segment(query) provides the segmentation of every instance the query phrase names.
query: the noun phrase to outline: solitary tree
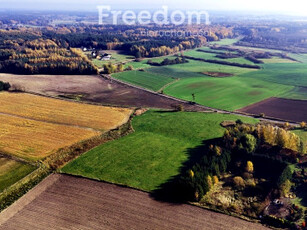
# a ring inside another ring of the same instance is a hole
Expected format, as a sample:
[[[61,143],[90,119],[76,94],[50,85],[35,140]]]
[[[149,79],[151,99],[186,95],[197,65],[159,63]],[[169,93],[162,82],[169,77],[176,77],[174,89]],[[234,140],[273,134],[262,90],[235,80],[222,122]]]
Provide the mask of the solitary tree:
[[[195,103],[195,93],[192,93],[192,98]]]

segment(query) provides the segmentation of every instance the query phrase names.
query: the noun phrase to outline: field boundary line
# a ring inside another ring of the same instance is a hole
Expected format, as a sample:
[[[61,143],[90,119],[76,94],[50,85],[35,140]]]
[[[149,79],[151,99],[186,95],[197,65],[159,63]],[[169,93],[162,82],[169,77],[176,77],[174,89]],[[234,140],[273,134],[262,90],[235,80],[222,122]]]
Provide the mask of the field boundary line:
[[[162,93],[163,90],[167,87],[181,80],[178,78],[173,81],[165,85],[156,92],[161,93]]]
[[[59,180],[60,176],[56,174],[52,174],[48,176],[40,183],[40,186],[36,186],[29,191],[26,196],[21,197],[21,198],[7,208],[1,212],[0,225],[0,226],[10,219],[11,218],[21,210],[35,199],[42,193],[52,185]]]
[[[36,162],[31,162],[24,159],[8,153],[2,152],[0,150],[0,158],[4,158],[19,162],[21,163],[30,165],[38,167],[36,166],[38,165],[34,163]]]

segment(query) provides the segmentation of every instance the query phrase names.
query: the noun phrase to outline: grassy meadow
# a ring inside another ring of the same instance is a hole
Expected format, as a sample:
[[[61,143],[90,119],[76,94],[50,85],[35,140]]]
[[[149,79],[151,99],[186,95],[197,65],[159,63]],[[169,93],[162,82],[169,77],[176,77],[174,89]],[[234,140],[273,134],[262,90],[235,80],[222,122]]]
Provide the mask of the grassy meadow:
[[[222,45],[232,45],[240,40],[238,38],[234,38],[232,39],[223,39],[219,41],[215,41],[209,43],[211,44]]]
[[[161,75],[153,73],[142,71],[134,70],[132,71],[128,71],[120,73],[113,74],[113,78],[114,77],[127,82],[155,91],[157,91],[167,84],[174,81],[175,79]]]
[[[242,117],[230,115],[210,113],[169,112],[159,111],[149,111],[142,115],[134,118],[132,123],[135,132],[129,135],[114,141],[109,142],[93,149],[66,165],[61,171],[68,174],[79,175],[86,177],[130,186],[148,191],[154,190],[173,176],[177,175],[181,166],[189,157],[189,150],[198,146],[205,140],[222,137],[224,130],[219,124],[225,120],[236,120],[239,118],[246,122],[253,123],[257,123],[256,119]]]
[[[189,78],[183,79],[167,87],[164,91],[167,94],[186,100],[191,101],[193,92],[195,95],[195,101],[200,104],[216,108],[228,110],[235,110],[257,102],[273,96],[277,96],[292,89],[294,87],[274,83],[268,84],[263,81],[250,78],[237,77],[215,78],[210,77],[206,78]]]
[[[27,164],[22,163],[6,158],[4,158],[0,157],[0,193],[6,188],[15,183],[22,178],[30,173],[34,170],[35,170],[35,167]]]

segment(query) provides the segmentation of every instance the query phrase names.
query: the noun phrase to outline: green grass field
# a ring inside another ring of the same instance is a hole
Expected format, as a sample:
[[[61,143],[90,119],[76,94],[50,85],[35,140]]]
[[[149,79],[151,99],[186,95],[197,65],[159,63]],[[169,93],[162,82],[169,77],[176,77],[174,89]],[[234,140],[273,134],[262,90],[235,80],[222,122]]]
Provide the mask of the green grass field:
[[[35,170],[35,167],[30,165],[25,164],[12,160],[5,158],[0,158],[0,192],[1,192],[6,188],[15,183],[30,173]]]
[[[192,93],[194,93],[196,98],[197,103],[216,108],[228,110],[235,110],[257,102],[273,96],[277,96],[292,89],[294,87],[290,86],[273,83],[268,84],[267,82],[250,78],[238,77],[216,78],[189,78],[183,79],[167,87],[164,91],[165,93],[182,99],[192,101]]]
[[[307,54],[289,54],[289,56],[297,60],[298,61],[302,62],[303,63],[307,63]]]
[[[174,65],[158,67],[153,67],[148,69],[149,72],[157,73],[166,76],[180,78],[202,77],[204,77],[205,76],[201,73],[204,72],[217,72],[230,73],[234,75],[237,75],[250,72],[253,71],[257,71],[253,69],[242,68],[238,67],[221,65],[203,62],[193,60],[189,60],[189,63]]]
[[[276,58],[266,60],[268,63],[261,65],[262,69],[258,70],[208,63],[192,60],[187,63],[174,65],[153,67],[146,64],[147,60],[144,60],[135,65],[139,68],[144,68],[146,72],[141,73],[137,72],[125,73],[119,73],[114,76],[125,81],[156,91],[160,89],[171,82],[173,82],[164,89],[164,93],[186,100],[192,100],[192,93],[196,94],[196,102],[210,107],[228,110],[235,110],[271,97],[277,96],[283,98],[307,100],[307,93],[306,89],[307,85],[307,55],[291,54],[289,55],[303,63],[293,62],[289,60]],[[215,54],[200,52],[195,49],[183,52],[187,55],[200,58],[213,59],[217,59]],[[219,72],[232,74],[235,77],[223,78],[215,78],[204,75],[203,72]],[[252,63],[242,58],[236,58],[232,59],[227,59],[227,61],[249,64]],[[235,39],[223,40],[219,43],[231,44]],[[158,62],[162,61],[165,57],[151,59]],[[201,49],[210,50],[208,46]],[[174,81],[174,79],[179,79],[179,81]]]
[[[284,93],[280,95],[282,98],[295,99],[303,100],[307,100],[307,92],[306,87],[294,87],[293,89]]]
[[[119,73],[113,74],[112,76],[119,79],[127,82],[130,83],[152,90],[157,91],[163,87],[165,85],[175,80],[171,78],[156,74],[142,71],[135,70],[133,71],[127,71]]]
[[[219,124],[225,120],[236,120],[239,118],[246,122],[252,123],[256,123],[257,120],[238,116],[212,113],[201,113],[148,111],[141,116],[134,118],[132,122],[135,132],[129,135],[114,141],[109,142],[93,149],[67,165],[61,170],[62,172],[115,183],[122,184],[148,191],[154,190],[167,181],[173,176],[177,175],[181,166],[188,158],[188,149],[197,147],[205,140],[222,137],[224,130]]]
[[[285,63],[298,63],[294,61],[289,59],[282,58],[276,57],[271,57],[273,58],[265,59],[258,59],[264,62],[266,64],[270,64]]]
[[[236,58],[223,59],[216,57],[217,54],[201,52],[202,51],[193,50],[188,51],[184,52],[184,55],[190,56],[198,58],[208,59],[213,60],[217,60],[230,62],[242,64],[249,64],[254,65],[254,63],[242,57]]]
[[[293,132],[298,135],[305,144],[307,147],[307,131],[301,130],[294,130]]]
[[[296,86],[300,86],[307,87],[307,65],[303,63],[284,63],[280,64],[264,64],[262,70],[253,72],[254,73],[249,73],[242,76],[244,76],[255,79],[261,79],[270,82],[278,83],[287,85]]]
[[[219,41],[210,42],[210,44],[223,45],[231,45],[239,41],[240,40],[236,38],[234,39],[223,39]]]

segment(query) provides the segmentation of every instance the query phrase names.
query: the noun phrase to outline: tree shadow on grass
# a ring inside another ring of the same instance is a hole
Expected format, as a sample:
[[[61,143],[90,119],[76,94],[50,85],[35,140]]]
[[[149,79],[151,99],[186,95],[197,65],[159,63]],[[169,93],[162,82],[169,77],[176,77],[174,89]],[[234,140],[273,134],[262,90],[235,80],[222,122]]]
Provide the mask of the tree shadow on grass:
[[[202,142],[198,147],[192,148],[187,149],[188,158],[186,162],[184,162],[180,169],[180,171],[178,175],[172,177],[166,182],[162,184],[155,190],[151,192],[150,196],[156,200],[166,202],[177,203],[177,204],[181,203],[186,202],[187,193],[186,189],[181,186],[183,185],[179,183],[180,177],[186,173],[194,165],[198,162],[200,162],[201,158],[205,155],[209,145],[216,145],[221,142],[221,138],[217,138],[215,139],[207,140]]]

